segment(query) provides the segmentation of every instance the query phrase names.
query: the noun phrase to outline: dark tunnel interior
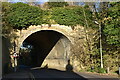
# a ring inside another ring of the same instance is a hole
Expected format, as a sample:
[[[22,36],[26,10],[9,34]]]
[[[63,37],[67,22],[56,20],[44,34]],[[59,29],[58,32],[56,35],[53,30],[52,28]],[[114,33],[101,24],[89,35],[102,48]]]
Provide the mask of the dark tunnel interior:
[[[31,50],[30,51],[30,52],[25,53],[25,50],[23,53],[22,51],[20,52],[20,56],[18,61],[18,65],[24,65],[34,67],[39,67],[43,64],[42,63],[51,50],[54,46],[59,40],[63,35],[60,33],[55,31],[49,30],[43,30],[32,34],[28,37],[25,39],[23,43],[25,43],[30,46],[32,46]],[[21,47],[20,51],[21,49],[22,49]]]

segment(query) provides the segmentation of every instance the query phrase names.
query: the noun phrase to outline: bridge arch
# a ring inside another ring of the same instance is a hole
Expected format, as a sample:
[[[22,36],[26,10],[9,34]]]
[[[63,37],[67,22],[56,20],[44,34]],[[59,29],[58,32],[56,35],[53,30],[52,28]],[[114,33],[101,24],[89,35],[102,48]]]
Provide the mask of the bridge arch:
[[[51,25],[51,27],[50,27],[47,25],[38,26],[40,25],[37,26],[31,26],[26,30],[22,30],[22,31],[18,40],[19,43],[18,48],[18,52],[20,48],[20,47],[24,41],[28,41],[28,43],[30,39],[32,39],[31,35],[32,36],[33,36],[37,34],[42,34],[44,35],[39,37],[43,38],[43,36],[45,36],[49,34],[49,35],[52,34],[53,34],[54,39],[57,37],[55,36],[59,36],[56,38],[60,39],[59,42],[59,44],[62,44],[63,43],[63,45],[67,42],[63,42],[66,41],[67,39],[72,45],[74,41],[73,40],[72,36],[70,35],[72,32],[73,31],[70,27],[61,25]],[[50,45],[56,45],[54,44],[50,43],[52,44]],[[48,44],[47,46],[49,47]],[[62,35],[62,39],[61,37]],[[45,37],[44,39],[46,39]],[[49,39],[51,39],[50,37]],[[64,41],[62,40],[64,39]],[[57,39],[56,41],[58,41]]]
[[[39,31],[46,30],[52,30],[58,32],[62,34],[68,38],[70,40],[71,44],[74,44],[74,39],[72,35],[70,34],[74,32],[73,31],[71,27],[66,26],[57,24],[51,25],[51,27],[50,27],[47,25],[42,24],[44,25],[40,26],[42,25],[35,26],[31,26],[26,30],[22,30],[21,34],[19,35],[18,44],[17,51],[19,51],[19,49],[25,39],[32,34]],[[42,26],[43,26],[43,27],[42,28]]]

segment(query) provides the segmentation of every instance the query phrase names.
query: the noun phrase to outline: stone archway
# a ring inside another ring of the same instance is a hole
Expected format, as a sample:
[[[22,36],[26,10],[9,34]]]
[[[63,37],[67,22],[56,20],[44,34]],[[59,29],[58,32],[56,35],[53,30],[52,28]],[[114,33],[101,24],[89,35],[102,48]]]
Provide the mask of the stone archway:
[[[19,52],[20,47],[25,39],[32,34],[39,31],[44,30],[52,30],[58,32],[62,34],[68,38],[72,44],[74,44],[74,40],[73,35],[74,32],[71,27],[66,26],[57,24],[53,25],[52,24],[50,28],[48,25],[44,25],[40,26],[42,25],[35,26],[31,26],[26,30],[22,30],[20,35],[18,32],[19,36],[19,38],[17,40],[18,43],[16,44],[18,45],[16,51]],[[43,27],[42,28],[42,26],[43,26]]]
[[[49,54],[46,60],[45,60],[42,66],[43,66],[48,63],[52,61],[52,63],[56,62],[56,60],[59,65],[63,64],[64,66],[62,67],[65,67],[66,63],[67,65],[66,61],[62,60],[58,59],[60,60],[56,59],[57,60],[54,59],[50,61],[50,59],[49,59],[51,54],[56,51],[62,47],[64,48],[60,50],[63,50],[63,52],[59,51],[56,53],[62,53],[64,55],[68,54],[69,53],[70,55],[69,51],[70,53],[69,49],[70,51],[70,44],[68,43],[67,45],[68,40],[72,45],[74,42],[74,40],[72,36],[70,35],[74,32],[73,31],[70,27],[61,25],[51,25],[51,27],[50,27],[47,25],[41,25],[44,27],[38,26],[31,26],[26,30],[22,30],[22,31],[19,38],[18,37],[18,42],[17,51],[19,51],[20,47],[25,40],[34,34],[36,34],[42,32],[48,31],[48,32],[52,31],[53,32],[57,32],[55,33],[59,35],[56,36],[60,36],[59,41],[55,44],[57,45],[53,44],[50,45],[54,45],[53,49],[51,49],[50,54],[50,56]],[[69,58],[67,57],[65,58],[63,59],[65,59]],[[66,53],[63,53],[64,51]],[[49,34],[51,34],[50,32]],[[44,35],[46,35],[45,33]],[[49,53],[49,50],[48,51]]]

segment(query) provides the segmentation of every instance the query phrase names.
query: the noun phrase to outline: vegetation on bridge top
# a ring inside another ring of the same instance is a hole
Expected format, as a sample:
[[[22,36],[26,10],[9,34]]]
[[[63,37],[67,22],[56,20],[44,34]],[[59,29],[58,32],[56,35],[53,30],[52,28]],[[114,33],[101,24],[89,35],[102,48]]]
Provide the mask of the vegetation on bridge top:
[[[19,29],[19,30],[28,28],[30,25],[41,25],[42,23],[42,18],[43,12],[40,8],[33,6],[28,5],[28,4],[21,3],[17,3],[15,4],[11,4],[10,6],[10,10],[7,11],[7,14],[6,19],[9,24],[15,29]]]

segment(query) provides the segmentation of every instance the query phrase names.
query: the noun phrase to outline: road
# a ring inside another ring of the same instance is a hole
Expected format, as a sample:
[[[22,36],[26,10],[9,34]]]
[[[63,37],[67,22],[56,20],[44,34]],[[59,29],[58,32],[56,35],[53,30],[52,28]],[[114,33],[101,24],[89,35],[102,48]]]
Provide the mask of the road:
[[[15,80],[20,79],[24,80],[22,79],[29,80],[118,80],[120,79],[116,78],[109,76],[103,76],[95,74],[94,75],[92,74],[77,72],[77,73],[70,71],[62,71],[55,69],[34,69],[32,70],[29,69],[25,70],[21,70],[14,73],[9,74],[4,76],[3,80]]]

